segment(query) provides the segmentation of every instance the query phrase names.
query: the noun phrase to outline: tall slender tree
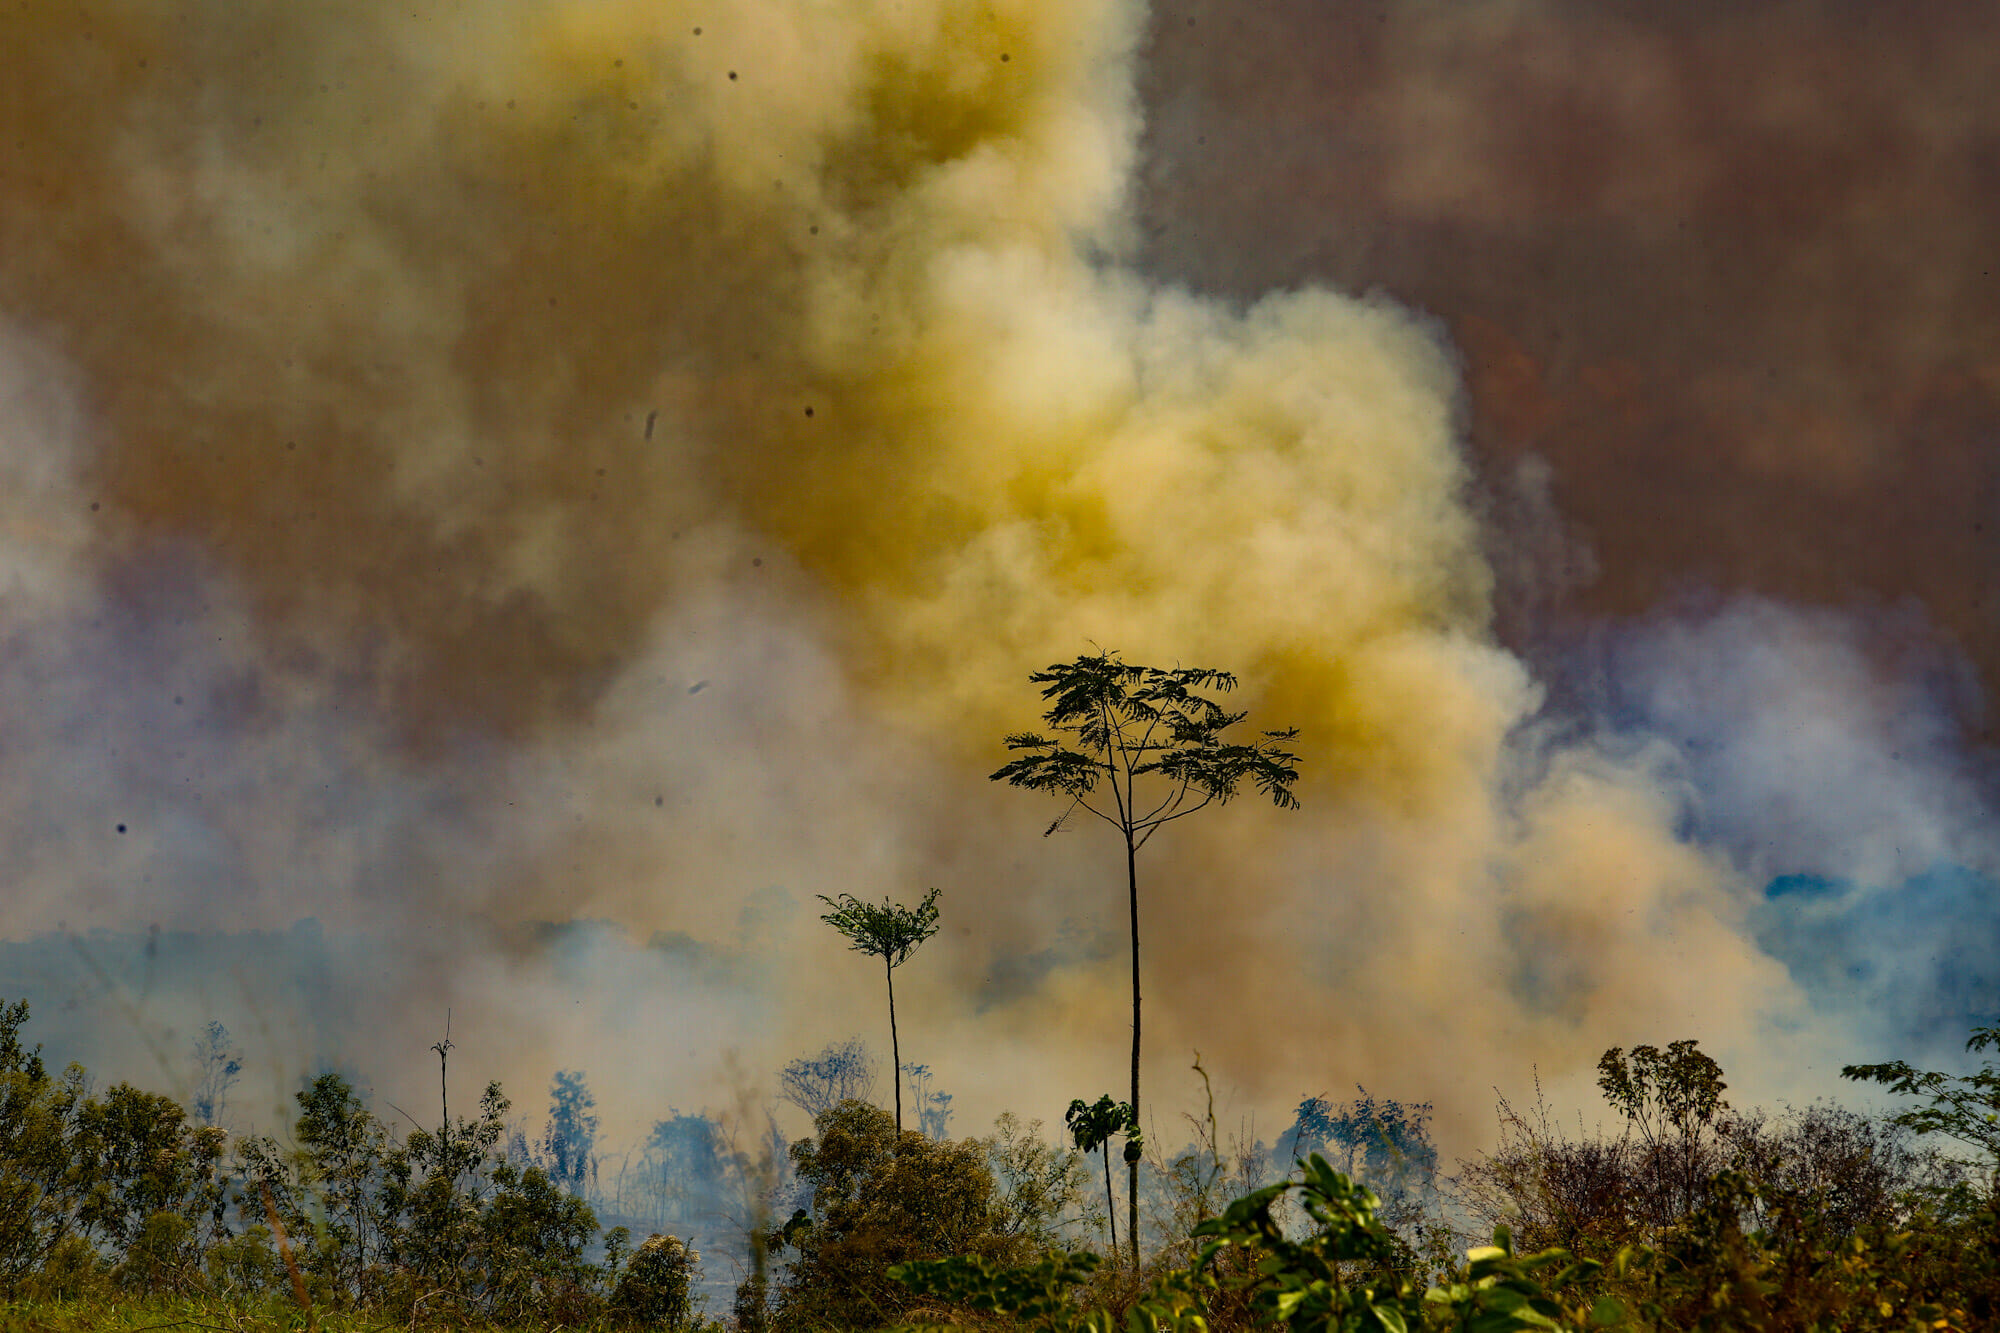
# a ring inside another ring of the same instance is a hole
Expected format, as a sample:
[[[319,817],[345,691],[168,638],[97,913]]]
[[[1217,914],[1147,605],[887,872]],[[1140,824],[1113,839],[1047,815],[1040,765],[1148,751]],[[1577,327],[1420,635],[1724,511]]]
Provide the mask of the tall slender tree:
[[[849,939],[851,949],[884,958],[892,1041],[892,1070],[901,1071],[893,989],[893,972],[922,943],[937,932],[939,911],[936,905],[938,890],[932,887],[920,904],[912,908],[889,902],[886,897],[880,906],[856,900],[851,894],[841,894],[838,900],[819,895],[822,902],[835,909],[821,918]],[[902,1133],[901,1074],[892,1078],[894,1085],[897,1133]]]
[[[1069,804],[1043,835],[1053,834],[1080,807],[1119,831],[1126,851],[1132,975],[1131,1114],[1136,1124],[1140,1109],[1141,989],[1137,853],[1162,826],[1210,805],[1227,803],[1246,782],[1281,808],[1294,808],[1298,757],[1285,747],[1298,736],[1296,729],[1263,732],[1251,743],[1225,743],[1222,735],[1247,715],[1226,710],[1203,692],[1226,693],[1237,687],[1234,675],[1210,668],[1158,668],[1125,663],[1115,652],[1100,651],[1029,675],[1049,705],[1042,717],[1056,736],[1022,733],[1006,737],[1006,748],[1021,755],[991,775],[991,780],[1068,797]],[[1138,1154],[1128,1153],[1128,1242],[1137,1266]]]

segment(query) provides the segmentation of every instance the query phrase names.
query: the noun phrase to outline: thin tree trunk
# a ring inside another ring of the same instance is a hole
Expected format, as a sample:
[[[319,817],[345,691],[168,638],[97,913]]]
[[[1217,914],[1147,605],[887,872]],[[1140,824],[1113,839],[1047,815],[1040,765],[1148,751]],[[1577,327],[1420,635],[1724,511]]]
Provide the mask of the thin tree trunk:
[[[1136,874],[1136,846],[1128,829],[1126,836],[1128,856],[1128,892],[1130,908],[1132,956],[1132,1001],[1133,1007],[1130,1104],[1133,1124],[1140,1123],[1141,1001],[1139,952],[1138,905]],[[1139,1254],[1137,1222],[1139,1165],[1136,1159],[1128,1162],[1128,1248],[1133,1256],[1135,1273],[1139,1266]]]
[[[1107,1134],[1102,1150],[1107,1192],[1107,1225],[1109,1231],[1114,1268],[1119,1266],[1115,1219],[1115,1199],[1109,1165],[1109,1151],[1110,1139]]]
[[[892,1041],[892,1080],[895,1091],[895,1109],[897,1130],[899,1137],[903,1129],[901,1096],[901,1074],[895,1016],[893,989],[893,963],[885,953],[885,974],[887,978]]]

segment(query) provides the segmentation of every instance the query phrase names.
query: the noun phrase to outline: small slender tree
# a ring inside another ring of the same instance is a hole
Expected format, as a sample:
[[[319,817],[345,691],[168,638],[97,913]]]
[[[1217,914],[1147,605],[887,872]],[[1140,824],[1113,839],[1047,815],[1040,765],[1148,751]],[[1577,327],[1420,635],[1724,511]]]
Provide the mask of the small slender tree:
[[[821,901],[834,909],[821,918],[849,939],[853,950],[884,958],[892,1042],[891,1070],[901,1070],[893,991],[893,972],[922,943],[938,931],[938,890],[932,887],[919,905],[911,909],[885,900],[879,906],[857,900],[851,894],[842,894],[838,900],[819,894]],[[896,1125],[899,1136],[902,1131],[901,1077],[894,1077]]]
[[[992,780],[1069,797],[1070,804],[1043,834],[1054,834],[1079,806],[1119,830],[1126,848],[1132,977],[1131,1107],[1135,1121],[1140,1111],[1141,1007],[1137,853],[1162,826],[1212,804],[1226,803],[1247,782],[1281,808],[1297,808],[1291,787],[1297,776],[1297,756],[1284,747],[1297,736],[1297,730],[1267,731],[1251,744],[1225,743],[1221,735],[1247,715],[1228,711],[1199,691],[1230,692],[1238,684],[1234,675],[1210,668],[1157,668],[1124,663],[1115,652],[1099,652],[1030,675],[1049,705],[1043,720],[1058,736],[1024,733],[1007,736],[1006,748],[1022,754],[991,775]],[[1128,1155],[1128,1241],[1137,1267],[1138,1157]]]
[[[1130,1104],[1115,1102],[1110,1094],[1104,1094],[1094,1105],[1079,1098],[1072,1101],[1065,1117],[1075,1148],[1084,1153],[1102,1150],[1107,1197],[1107,1221],[1114,1268],[1119,1264],[1115,1216],[1116,1211],[1109,1162],[1109,1139],[1122,1131],[1127,1137],[1127,1158],[1136,1157],[1144,1150],[1136,1117]]]

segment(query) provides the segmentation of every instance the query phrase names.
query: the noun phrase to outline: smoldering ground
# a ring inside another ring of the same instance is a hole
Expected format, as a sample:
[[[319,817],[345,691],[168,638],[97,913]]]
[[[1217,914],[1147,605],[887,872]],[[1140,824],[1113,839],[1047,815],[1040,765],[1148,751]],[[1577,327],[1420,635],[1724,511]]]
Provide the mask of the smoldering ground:
[[[557,1063],[591,1069],[609,1111],[731,1100],[730,1081],[879,1022],[877,976],[817,922],[814,893],[944,894],[947,930],[899,975],[907,1039],[974,1126],[1004,1106],[1049,1116],[1081,1089],[1115,1083],[1124,1025],[1115,848],[1092,828],[1038,839],[1055,810],[986,783],[1002,735],[1034,721],[1026,672],[1099,643],[1140,659],[1234,668],[1253,722],[1302,728],[1304,814],[1232,805],[1163,834],[1144,861],[1151,1084],[1165,1106],[1191,1103],[1191,1049],[1246,1103],[1353,1083],[1440,1104],[1449,1136],[1475,1135],[1493,1082],[1587,1066],[1606,1045],[1691,1036],[1772,1088],[1850,1055],[1847,1027],[1809,1022],[1798,986],[1756,934],[1763,884],[1687,827],[1688,782],[1669,741],[1535,728],[1541,687],[1491,633],[1495,590],[1465,456],[1457,365],[1443,330],[1390,301],[1305,287],[1238,304],[1155,282],[1133,267],[1139,7],[1117,3],[522,3],[502,7],[251,4],[195,15],[150,3],[21,10],[0,61],[6,509],[6,934],[161,927],[245,938],[224,990],[267,1017],[280,1084],[294,953],[246,933],[325,923],[324,984],[290,1059],[363,1068],[399,1100],[431,1085],[429,1045],[450,1006],[469,1083],[498,1074],[526,1093]],[[119,985],[141,1020],[187,1032],[203,1000]]]

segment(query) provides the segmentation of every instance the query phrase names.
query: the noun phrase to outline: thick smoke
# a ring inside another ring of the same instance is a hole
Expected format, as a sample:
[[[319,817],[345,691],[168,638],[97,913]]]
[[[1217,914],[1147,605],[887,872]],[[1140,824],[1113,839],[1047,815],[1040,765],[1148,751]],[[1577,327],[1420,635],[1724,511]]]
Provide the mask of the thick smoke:
[[[1148,264],[1200,289],[1239,297],[1307,283],[1387,290],[1446,323],[1466,359],[1470,444],[1483,471],[1505,487],[1521,459],[1547,460],[1556,509],[1593,551],[1596,577],[1565,599],[1574,613],[1634,618],[1691,586],[1837,608],[1913,597],[1971,660],[1989,694],[2000,684],[2000,630],[1990,574],[1999,558],[2000,290],[1989,258],[2000,243],[1994,156],[2000,107],[1986,92],[2000,11],[1974,0],[1919,0],[1896,8],[1774,0],[1656,5],[1583,0],[1402,0],[1369,6],[1302,1],[1160,0],[1140,82],[1150,112],[1139,214]],[[1560,661],[1540,584],[1507,579],[1497,605],[1504,640],[1553,673]]]
[[[1818,1006],[1838,1013],[1879,1050],[1923,1048],[1950,1059],[1971,1024],[2000,1018],[2000,976],[1992,962],[2000,919],[1993,907],[2000,852],[1993,833],[1990,763],[1968,747],[1962,731],[1979,720],[1979,695],[1964,663],[1914,610],[1837,614],[1740,599],[1603,631],[1593,645],[1596,715],[1611,732],[1671,743],[1676,772],[1692,794],[1686,815],[1694,838],[1726,855],[1760,894],[1750,920],[1760,944],[1784,961]]]
[[[1298,289],[1241,307],[1149,283],[1129,268],[1138,7],[1106,0],[520,4],[109,7],[91,17],[30,5],[0,55],[11,151],[0,179],[0,310],[12,323],[4,371],[8,525],[6,753],[7,935],[91,927],[274,931],[311,916],[331,932],[310,954],[350,1019],[302,1015],[289,1060],[364,1068],[398,1099],[430,1096],[429,1045],[451,1007],[468,1082],[500,1073],[529,1093],[555,1064],[592,1069],[605,1107],[727,1102],[732,1081],[879,1022],[875,974],[817,922],[814,893],[943,894],[947,931],[902,972],[907,1052],[932,1066],[971,1127],[1004,1106],[1050,1117],[1072,1094],[1116,1083],[1123,1028],[1116,857],[1094,830],[1037,840],[1052,811],[983,779],[1034,708],[1025,673],[1099,643],[1140,659],[1238,670],[1254,722],[1302,728],[1305,814],[1238,806],[1178,825],[1145,853],[1151,1085],[1170,1112],[1194,1047],[1233,1095],[1272,1103],[1361,1079],[1393,1096],[1436,1100],[1461,1138],[1498,1080],[1586,1067],[1606,1045],[1694,1036],[1777,1085],[1811,1059],[1812,1033],[1769,1047],[1798,992],[1754,937],[1755,885],[1680,829],[1686,799],[1664,747],[1524,744],[1540,691],[1490,633],[1492,585],[1469,495],[1454,364],[1434,328],[1391,303]],[[247,943],[234,983],[246,1006],[286,1000],[299,945]],[[137,1018],[186,1035],[203,1014],[128,986]]]

